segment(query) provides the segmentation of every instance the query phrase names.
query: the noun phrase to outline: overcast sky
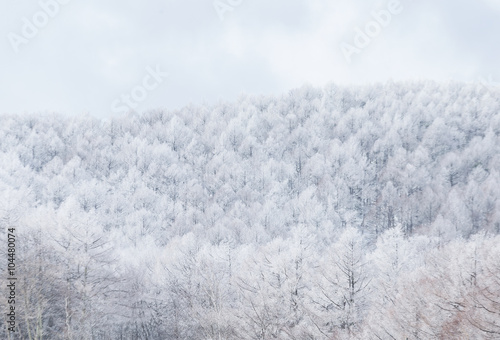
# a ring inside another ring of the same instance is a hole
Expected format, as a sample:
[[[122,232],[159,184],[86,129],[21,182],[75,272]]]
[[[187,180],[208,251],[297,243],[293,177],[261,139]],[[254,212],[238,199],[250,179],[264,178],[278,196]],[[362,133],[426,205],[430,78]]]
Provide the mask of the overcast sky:
[[[215,103],[221,100],[235,100],[241,93],[262,94],[280,94],[304,84],[319,86],[329,83],[350,84],[420,79],[500,82],[500,0],[272,0],[141,0],[1,0],[0,9],[0,113],[59,112],[72,115],[86,113],[99,117],[123,114],[126,108],[132,107],[139,112],[153,108],[177,108],[193,103]],[[378,24],[373,13],[380,13]]]

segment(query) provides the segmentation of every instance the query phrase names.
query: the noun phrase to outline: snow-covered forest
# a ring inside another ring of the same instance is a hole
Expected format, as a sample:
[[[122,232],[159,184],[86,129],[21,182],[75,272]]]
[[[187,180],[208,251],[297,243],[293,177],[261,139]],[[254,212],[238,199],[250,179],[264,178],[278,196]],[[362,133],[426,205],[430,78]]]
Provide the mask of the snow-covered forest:
[[[327,86],[321,89],[305,86],[280,96],[241,96],[237,102],[187,107],[177,111],[157,110],[110,119],[44,114],[0,117],[0,191],[1,257],[6,258],[6,228],[16,227],[18,272],[17,297],[18,322],[15,339],[298,339],[500,339],[500,89],[481,84],[416,82],[354,87]],[[4,320],[8,309],[4,297],[0,302]],[[9,339],[5,319],[0,338]],[[2,296],[9,294],[4,283],[0,288]]]

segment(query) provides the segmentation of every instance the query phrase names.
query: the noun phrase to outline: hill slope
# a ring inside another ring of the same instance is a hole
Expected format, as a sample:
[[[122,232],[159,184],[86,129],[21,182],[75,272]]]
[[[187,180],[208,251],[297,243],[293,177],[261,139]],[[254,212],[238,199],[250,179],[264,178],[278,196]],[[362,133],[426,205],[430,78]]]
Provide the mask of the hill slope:
[[[0,116],[0,220],[3,227],[17,227],[20,275],[26,279],[22,295],[30,298],[19,310],[21,331],[40,327],[50,337],[93,334],[96,339],[112,339],[120,336],[153,339],[266,339],[270,337],[310,339],[337,337],[384,338],[458,336],[475,333],[485,337],[499,335],[500,326],[491,320],[499,305],[500,269],[494,259],[499,253],[500,203],[500,90],[477,85],[423,82],[352,88],[329,86],[322,89],[303,87],[280,97],[242,97],[238,102],[204,106],[190,106],[178,111],[156,111],[103,121],[88,117],[68,118],[56,115]],[[377,320],[378,310],[387,312],[387,320]],[[429,299],[428,306],[420,304],[421,299]]]

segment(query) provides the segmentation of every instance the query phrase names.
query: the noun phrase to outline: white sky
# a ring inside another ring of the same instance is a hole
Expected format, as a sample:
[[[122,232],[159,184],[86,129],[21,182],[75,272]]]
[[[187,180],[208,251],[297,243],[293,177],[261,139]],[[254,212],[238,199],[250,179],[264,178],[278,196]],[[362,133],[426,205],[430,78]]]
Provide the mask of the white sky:
[[[420,79],[477,81],[482,79],[500,83],[500,0],[400,0],[401,14],[393,15],[390,22],[359,54],[353,54],[351,63],[347,62],[339,47],[342,42],[354,45],[355,29],[365,30],[366,24],[373,20],[372,11],[386,10],[391,0],[266,0],[217,0],[222,3],[242,3],[225,13],[222,22],[213,5],[213,0],[1,0],[0,9],[0,114],[55,111],[73,115],[87,112],[98,117],[107,117],[121,113],[111,107],[117,101],[122,106],[121,94],[130,94],[134,87],[141,86],[150,69],[159,68],[170,75],[156,86],[152,77],[146,81],[150,89],[135,94],[148,96],[137,102],[137,112],[153,108],[177,108],[193,103],[214,103],[221,99],[234,101],[241,93],[262,94],[279,94],[304,84],[319,86],[329,83],[350,84]],[[33,15],[43,21],[42,4],[55,1],[70,2],[60,6],[59,10],[34,37],[24,39],[22,30],[25,17],[33,24]],[[13,48],[12,33],[25,40],[17,46],[18,52]]]

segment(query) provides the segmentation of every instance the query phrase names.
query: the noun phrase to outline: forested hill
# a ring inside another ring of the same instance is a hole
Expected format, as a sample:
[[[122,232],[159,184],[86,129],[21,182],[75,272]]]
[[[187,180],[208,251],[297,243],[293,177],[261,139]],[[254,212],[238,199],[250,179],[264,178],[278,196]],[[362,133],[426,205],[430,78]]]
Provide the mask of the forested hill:
[[[17,227],[19,274],[26,279],[17,293],[27,302],[20,306],[20,332],[43,330],[46,339],[80,339],[92,334],[93,339],[315,339],[346,338],[375,339],[411,339],[458,338],[472,334],[484,339],[499,337],[500,289],[499,245],[500,219],[500,89],[477,84],[418,82],[346,88],[333,85],[322,88],[302,87],[280,97],[243,96],[236,102],[205,106],[189,106],[177,111],[158,110],[106,120],[49,115],[0,116],[0,222],[3,228]]]

